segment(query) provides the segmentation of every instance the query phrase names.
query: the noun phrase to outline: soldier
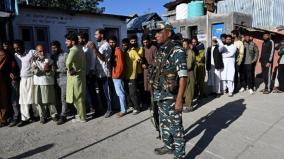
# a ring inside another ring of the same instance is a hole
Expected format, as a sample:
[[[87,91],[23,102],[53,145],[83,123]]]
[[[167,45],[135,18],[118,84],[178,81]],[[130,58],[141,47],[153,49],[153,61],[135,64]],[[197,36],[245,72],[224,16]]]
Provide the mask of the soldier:
[[[183,97],[186,87],[187,79],[188,71],[187,73],[186,55],[185,51],[179,46],[174,44],[171,39],[172,33],[172,26],[162,21],[158,21],[160,22],[156,22],[152,29],[157,31],[156,36],[157,41],[161,46],[158,51],[155,58],[155,66],[150,67],[149,74],[149,78],[151,86],[153,90],[154,101],[156,101],[159,109],[159,117],[161,133],[164,146],[160,148],[156,148],[154,152],[159,155],[170,154],[174,153],[175,156],[174,159],[180,159],[184,158],[185,152],[185,146],[184,131],[182,122]]]

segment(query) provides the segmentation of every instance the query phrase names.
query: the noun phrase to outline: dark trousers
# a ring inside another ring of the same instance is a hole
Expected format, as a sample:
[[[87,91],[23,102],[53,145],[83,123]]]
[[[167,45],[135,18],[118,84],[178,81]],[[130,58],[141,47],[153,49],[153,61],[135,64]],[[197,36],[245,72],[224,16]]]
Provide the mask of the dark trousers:
[[[55,86],[56,102],[56,107],[58,112],[60,112],[60,116],[65,117],[67,116],[67,111],[68,109],[66,101],[66,84],[62,84],[62,82],[60,85],[56,84]]]
[[[144,84],[144,77],[143,73],[139,74],[137,76],[137,84],[138,94],[144,98],[146,99],[141,100],[141,105],[142,103],[143,107],[149,107],[150,103],[150,100],[152,99],[149,98],[150,96],[149,92],[145,91]]]
[[[20,107],[18,103],[19,101],[19,82],[17,81],[12,81],[11,84],[11,102],[13,110],[13,120],[18,121],[20,120]]]
[[[244,64],[239,65],[235,64],[235,69],[234,84],[234,92],[237,92],[239,89],[239,85],[240,87],[239,82],[239,78],[242,78],[239,76],[242,76],[241,71],[242,73],[243,65]]]
[[[240,76],[241,86],[244,88],[248,87],[248,89],[253,89],[254,85],[253,87],[253,77],[254,79],[253,70],[254,69],[252,65],[253,64],[244,64],[240,73],[242,74]]]
[[[284,91],[284,64],[279,64],[278,69],[278,74],[279,88],[281,91]]]
[[[265,89],[269,91],[271,90],[271,86],[272,66],[268,67],[265,66],[267,65],[263,63],[261,64],[262,72],[262,77],[265,85]]]
[[[97,81],[99,86],[102,86],[103,88],[104,95],[107,103],[107,111],[110,112],[112,111],[112,99],[110,93],[110,83],[112,79],[107,77],[102,77],[104,78],[100,78],[96,79],[99,81]]]
[[[126,90],[128,91],[128,95],[127,100],[128,104],[133,105],[134,109],[140,111],[140,107],[138,97],[137,87],[137,83],[136,79],[132,79],[134,80],[126,80]]]
[[[194,92],[195,90],[195,95],[198,97],[204,97],[205,95],[205,75],[206,77],[205,67],[204,65],[200,65],[199,67],[198,65],[195,67],[196,71],[195,69],[196,73],[195,71],[196,77],[196,84],[194,90],[195,88]]]
[[[252,78],[253,76],[252,81],[253,87],[257,86],[256,85],[255,81],[256,79],[255,71],[256,67],[256,62],[254,63],[252,63],[252,74],[253,74]]]
[[[87,80],[86,95],[86,107],[88,112],[92,112],[96,111],[94,109],[95,98],[96,96],[95,89],[95,81],[96,83],[94,76],[92,75],[88,76],[87,75],[86,82]]]

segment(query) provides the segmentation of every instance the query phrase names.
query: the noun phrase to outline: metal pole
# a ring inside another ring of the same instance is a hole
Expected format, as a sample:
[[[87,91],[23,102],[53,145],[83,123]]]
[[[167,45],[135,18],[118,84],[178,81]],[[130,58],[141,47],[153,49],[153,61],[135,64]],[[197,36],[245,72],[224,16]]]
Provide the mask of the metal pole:
[[[207,38],[206,43],[206,47],[210,46],[209,45],[209,37],[210,39],[209,30],[209,14],[207,11],[206,18],[206,28],[207,26],[206,33]]]

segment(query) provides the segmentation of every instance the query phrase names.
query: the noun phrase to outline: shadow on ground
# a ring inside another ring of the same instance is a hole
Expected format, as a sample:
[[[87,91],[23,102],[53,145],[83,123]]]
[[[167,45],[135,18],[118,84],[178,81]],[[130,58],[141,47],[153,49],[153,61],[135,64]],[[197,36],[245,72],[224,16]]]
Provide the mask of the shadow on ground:
[[[41,153],[45,151],[46,151],[54,146],[54,144],[49,144],[42,146],[28,151],[13,157],[7,158],[10,159],[16,159],[27,158],[39,153]]]
[[[205,98],[201,99],[200,99],[193,103],[196,103],[196,105],[193,110],[195,111],[205,105],[209,103],[219,97],[216,95],[211,95]]]
[[[192,139],[202,133],[203,133],[203,135],[186,156],[186,159],[193,159],[195,158],[203,152],[213,140],[216,135],[223,129],[227,128],[243,114],[246,108],[246,106],[244,103],[244,99],[240,99],[232,102],[230,102],[223,106],[209,113],[208,114],[197,121],[185,130],[185,140],[188,141]]]
[[[141,124],[145,122],[151,118],[147,118],[134,124],[130,126],[115,133],[104,138],[100,140],[90,144],[86,146],[79,149],[73,151],[61,157],[58,158],[61,159],[67,158],[77,153],[93,146],[102,142],[106,140],[122,133],[128,130]]]

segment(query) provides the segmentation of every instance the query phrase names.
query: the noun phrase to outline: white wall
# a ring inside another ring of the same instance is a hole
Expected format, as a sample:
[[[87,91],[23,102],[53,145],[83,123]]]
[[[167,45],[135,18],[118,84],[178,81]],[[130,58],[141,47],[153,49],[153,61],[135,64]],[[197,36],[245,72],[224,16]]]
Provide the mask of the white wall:
[[[46,10],[32,9],[24,8],[20,10],[20,15],[15,18],[13,23],[14,31],[14,39],[22,39],[21,31],[20,26],[47,26],[49,29],[49,42],[56,40],[60,41],[64,47],[65,38],[64,37],[67,31],[67,27],[85,28],[89,28],[89,34],[90,40],[95,41],[94,33],[97,28],[101,28],[108,27],[119,28],[120,37],[118,37],[120,40],[127,37],[126,21],[124,21],[118,17],[113,17],[101,15],[80,14],[73,16],[64,12],[51,10]]]

